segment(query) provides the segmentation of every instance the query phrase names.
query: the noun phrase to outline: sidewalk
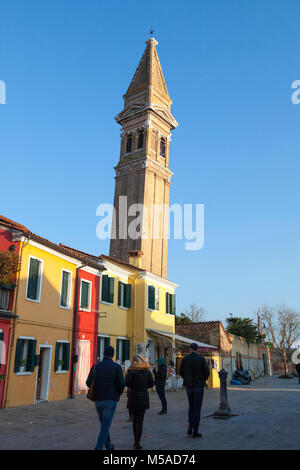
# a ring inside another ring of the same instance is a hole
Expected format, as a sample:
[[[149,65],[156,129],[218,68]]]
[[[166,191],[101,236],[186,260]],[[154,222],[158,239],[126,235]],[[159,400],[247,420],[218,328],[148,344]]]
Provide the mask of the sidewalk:
[[[233,413],[239,415],[228,420],[215,420],[210,416],[219,405],[219,390],[206,390],[202,410],[201,432],[203,436],[200,440],[186,436],[187,424],[187,401],[185,392],[167,392],[168,414],[159,416],[160,402],[155,392],[150,392],[151,409],[146,412],[144,430],[141,444],[146,449],[160,450],[209,449],[300,449],[300,386],[297,379],[285,380],[274,377],[263,377],[248,386],[228,387],[229,404]],[[99,430],[99,425],[93,403],[82,396],[73,400],[60,401],[0,410],[0,449],[77,449],[88,450],[94,448]],[[111,429],[112,441],[117,449],[130,449],[133,443],[132,424],[126,422],[128,415],[126,407],[126,396],[123,395],[118,406]]]

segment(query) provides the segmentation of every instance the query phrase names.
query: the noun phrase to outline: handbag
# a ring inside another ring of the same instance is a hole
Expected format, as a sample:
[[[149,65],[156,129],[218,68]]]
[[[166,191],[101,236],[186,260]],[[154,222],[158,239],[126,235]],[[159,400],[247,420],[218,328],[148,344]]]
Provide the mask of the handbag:
[[[95,402],[95,366],[94,368],[93,375],[92,379],[91,384],[87,392],[87,398],[92,401]]]

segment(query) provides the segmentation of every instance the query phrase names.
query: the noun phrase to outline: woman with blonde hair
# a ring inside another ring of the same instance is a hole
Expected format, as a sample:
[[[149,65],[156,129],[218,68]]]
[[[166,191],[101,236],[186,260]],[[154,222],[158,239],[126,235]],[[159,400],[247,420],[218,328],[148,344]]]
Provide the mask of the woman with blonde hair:
[[[129,390],[128,407],[132,412],[133,420],[134,448],[137,450],[141,449],[140,441],[143,429],[143,423],[145,411],[150,408],[148,389],[153,387],[154,383],[153,378],[147,358],[140,354],[138,354],[133,357],[133,367],[128,369],[125,381],[126,385]]]

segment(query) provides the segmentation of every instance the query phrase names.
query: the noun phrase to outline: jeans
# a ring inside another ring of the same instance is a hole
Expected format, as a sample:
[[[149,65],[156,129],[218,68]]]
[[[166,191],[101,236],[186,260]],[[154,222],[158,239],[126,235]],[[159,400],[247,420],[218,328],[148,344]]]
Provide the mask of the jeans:
[[[104,445],[107,450],[112,449],[111,439],[110,441],[109,429],[111,425],[112,421],[117,405],[117,401],[107,400],[102,401],[95,401],[95,405],[99,418],[101,425],[100,431],[98,439],[95,450],[102,450]]]
[[[189,403],[189,410],[188,414],[189,426],[193,431],[194,433],[198,432],[200,421],[201,410],[204,392],[203,387],[192,387],[186,389],[188,399]]]
[[[156,390],[159,397],[161,401],[162,405],[162,411],[167,411],[167,402],[165,394],[165,385],[156,385]]]
[[[145,410],[133,410],[133,430],[135,442],[135,444],[139,444],[141,437],[143,429],[143,419],[144,421]]]

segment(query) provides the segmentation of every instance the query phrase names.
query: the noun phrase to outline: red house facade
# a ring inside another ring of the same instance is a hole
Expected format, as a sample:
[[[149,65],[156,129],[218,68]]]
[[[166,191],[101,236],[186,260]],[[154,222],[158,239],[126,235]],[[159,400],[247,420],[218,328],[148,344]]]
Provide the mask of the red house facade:
[[[14,275],[12,279],[7,282],[0,282],[0,408],[3,407],[4,394],[7,381],[7,377],[10,341],[11,337],[12,323],[17,316],[14,310],[14,303],[16,292],[16,275]],[[19,256],[20,246],[20,242],[14,241],[14,230],[8,226],[13,223],[8,219],[1,217],[0,224],[0,253],[1,259],[0,264],[1,274],[4,273],[6,260],[16,255]],[[16,230],[20,227],[16,224]],[[4,224],[7,220],[8,225]]]

